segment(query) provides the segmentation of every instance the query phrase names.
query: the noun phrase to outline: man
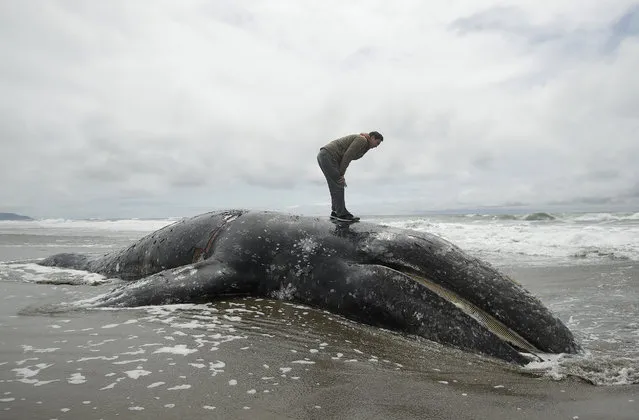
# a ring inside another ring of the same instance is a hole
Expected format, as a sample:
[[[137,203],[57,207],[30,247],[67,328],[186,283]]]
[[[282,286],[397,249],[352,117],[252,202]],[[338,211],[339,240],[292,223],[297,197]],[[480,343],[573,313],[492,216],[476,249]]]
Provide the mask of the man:
[[[318,163],[327,180],[329,190],[331,197],[332,206],[331,219],[342,221],[358,221],[360,217],[355,217],[346,209],[344,195],[344,188],[346,184],[344,176],[351,161],[359,159],[369,150],[377,147],[383,141],[383,137],[378,131],[371,131],[373,132],[348,135],[332,141],[321,148],[317,156]]]

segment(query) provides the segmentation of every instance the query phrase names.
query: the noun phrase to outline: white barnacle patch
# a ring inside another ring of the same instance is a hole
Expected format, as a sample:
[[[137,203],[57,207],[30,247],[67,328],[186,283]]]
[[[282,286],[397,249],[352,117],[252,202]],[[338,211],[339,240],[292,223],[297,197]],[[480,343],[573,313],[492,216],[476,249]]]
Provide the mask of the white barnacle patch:
[[[299,248],[302,252],[306,254],[310,254],[314,252],[318,246],[318,244],[313,238],[309,237],[307,237],[300,239],[295,246]]]
[[[380,241],[393,241],[397,239],[397,234],[393,232],[389,231],[383,231],[376,233],[374,236],[374,238]]]
[[[391,236],[388,234],[379,233],[375,235],[370,237],[366,240],[361,242],[359,246],[361,251],[369,254],[376,255],[384,254],[387,250],[387,244],[386,242],[391,240]]]
[[[272,297],[281,300],[289,300],[293,298],[295,291],[296,293],[296,288],[291,284],[293,283],[288,283],[286,286],[282,284],[278,290],[275,290],[271,293]]]
[[[434,252],[435,255],[441,257],[445,256],[449,253],[454,251],[455,250],[455,246],[451,243],[442,243],[444,244],[440,247],[435,249]]]

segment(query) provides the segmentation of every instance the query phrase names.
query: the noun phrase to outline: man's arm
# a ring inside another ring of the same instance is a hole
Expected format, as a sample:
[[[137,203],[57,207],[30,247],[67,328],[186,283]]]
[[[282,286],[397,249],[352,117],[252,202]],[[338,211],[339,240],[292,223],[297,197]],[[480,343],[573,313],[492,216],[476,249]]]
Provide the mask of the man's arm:
[[[340,175],[344,176],[347,169],[351,161],[360,157],[361,157],[368,146],[368,142],[364,137],[360,135],[353,140],[349,147],[346,151],[340,163]]]

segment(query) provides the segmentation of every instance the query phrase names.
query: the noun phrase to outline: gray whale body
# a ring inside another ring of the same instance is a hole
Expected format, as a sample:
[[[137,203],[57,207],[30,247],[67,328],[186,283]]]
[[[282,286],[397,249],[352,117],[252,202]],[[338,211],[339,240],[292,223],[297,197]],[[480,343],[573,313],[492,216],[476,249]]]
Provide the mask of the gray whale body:
[[[519,364],[526,364],[535,353],[575,353],[581,350],[570,330],[534,296],[513,280],[479,259],[469,256],[452,243],[431,234],[361,222],[349,225],[336,224],[327,219],[263,211],[230,210],[203,214],[177,222],[148,235],[126,248],[101,256],[57,254],[40,261],[41,265],[79,269],[129,281],[102,295],[83,301],[66,304],[67,309],[98,307],[125,307],[207,301],[235,296],[251,296],[284,299],[324,309],[362,323],[415,335],[466,351],[493,357]]]

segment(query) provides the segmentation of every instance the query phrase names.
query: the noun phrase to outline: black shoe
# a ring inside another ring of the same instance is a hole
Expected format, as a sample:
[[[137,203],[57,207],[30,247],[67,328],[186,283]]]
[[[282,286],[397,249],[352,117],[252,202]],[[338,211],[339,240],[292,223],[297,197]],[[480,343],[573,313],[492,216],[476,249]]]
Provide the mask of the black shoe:
[[[336,216],[336,212],[334,211],[332,211],[330,215],[330,218],[335,218]]]
[[[354,221],[358,221],[361,219],[358,217],[353,215],[349,212],[347,212],[346,216],[350,218]]]
[[[338,216],[334,217],[335,220],[349,222],[355,222],[360,220],[360,218],[358,217],[356,217],[349,213],[346,214],[341,216]]]

